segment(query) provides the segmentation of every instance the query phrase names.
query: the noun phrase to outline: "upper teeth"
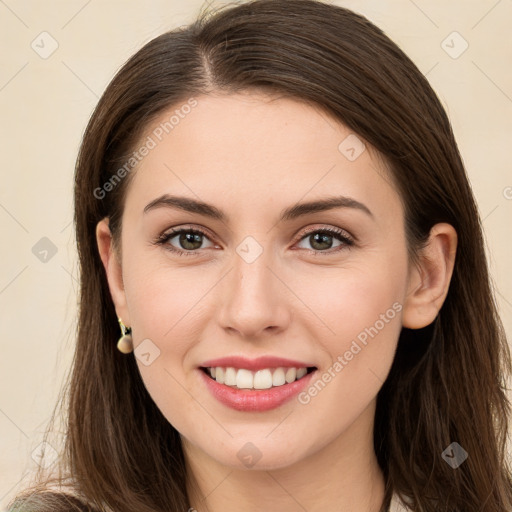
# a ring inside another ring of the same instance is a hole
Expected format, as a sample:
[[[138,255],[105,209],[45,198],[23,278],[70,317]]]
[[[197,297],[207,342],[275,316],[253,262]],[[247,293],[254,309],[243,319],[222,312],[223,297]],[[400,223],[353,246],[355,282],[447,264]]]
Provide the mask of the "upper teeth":
[[[263,369],[255,372],[245,369],[236,369],[233,367],[210,367],[208,370],[211,376],[219,383],[243,389],[268,389],[274,386],[280,386],[286,383],[291,383],[303,377],[307,372],[307,368],[285,368],[281,367],[274,369]]]

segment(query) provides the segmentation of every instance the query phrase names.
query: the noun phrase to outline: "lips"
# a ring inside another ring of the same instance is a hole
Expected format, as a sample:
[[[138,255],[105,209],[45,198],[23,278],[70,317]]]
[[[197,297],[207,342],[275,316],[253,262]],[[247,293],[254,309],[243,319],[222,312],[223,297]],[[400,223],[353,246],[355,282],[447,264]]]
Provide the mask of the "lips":
[[[202,380],[214,398],[226,406],[239,411],[265,411],[276,408],[288,401],[296,395],[309,383],[316,368],[311,363],[270,356],[265,356],[254,359],[233,356],[206,361],[199,367]]]

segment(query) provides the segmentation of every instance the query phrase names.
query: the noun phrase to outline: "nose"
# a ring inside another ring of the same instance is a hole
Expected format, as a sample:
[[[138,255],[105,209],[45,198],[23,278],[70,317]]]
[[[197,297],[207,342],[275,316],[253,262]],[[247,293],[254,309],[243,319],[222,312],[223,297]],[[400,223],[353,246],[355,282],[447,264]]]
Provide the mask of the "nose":
[[[279,272],[272,268],[272,263],[264,251],[255,261],[248,263],[236,254],[234,258],[234,266],[225,278],[224,286],[219,291],[219,319],[221,326],[228,335],[236,335],[241,338],[256,341],[287,329],[292,315],[287,300],[289,299],[290,293],[283,282],[283,276],[278,276]]]

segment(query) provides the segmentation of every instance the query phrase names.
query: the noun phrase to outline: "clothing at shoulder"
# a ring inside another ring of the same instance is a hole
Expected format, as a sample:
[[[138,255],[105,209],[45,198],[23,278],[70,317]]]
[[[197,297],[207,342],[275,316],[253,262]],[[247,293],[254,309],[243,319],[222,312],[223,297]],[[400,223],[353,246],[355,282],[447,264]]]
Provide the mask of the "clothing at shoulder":
[[[414,512],[402,502],[396,494],[393,494],[392,497],[390,505],[389,512]]]

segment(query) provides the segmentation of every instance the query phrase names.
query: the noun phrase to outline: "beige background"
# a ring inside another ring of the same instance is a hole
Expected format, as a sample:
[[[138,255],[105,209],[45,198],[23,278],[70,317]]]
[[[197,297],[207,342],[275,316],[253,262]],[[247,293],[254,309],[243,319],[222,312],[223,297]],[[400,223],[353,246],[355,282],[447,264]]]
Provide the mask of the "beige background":
[[[191,22],[203,4],[202,0],[157,0],[143,1],[95,0],[0,0],[0,34],[1,56],[0,79],[0,124],[1,158],[0,221],[2,240],[0,275],[0,391],[0,506],[4,506],[37,465],[30,455],[40,443],[72,354],[76,308],[77,274],[72,222],[72,189],[74,161],[85,125],[101,93],[123,62],[151,38],[167,30]],[[449,114],[481,211],[498,299],[509,340],[512,333],[512,279],[509,267],[512,257],[512,176],[510,163],[512,103],[511,42],[512,0],[359,0],[341,0],[333,2],[361,12],[383,29],[410,56],[432,84]],[[44,59],[38,54],[51,49],[52,40],[41,32],[48,32],[59,46],[53,54]],[[50,244],[41,238],[48,237],[57,253],[37,253]],[[467,50],[454,59],[466,44]]]

